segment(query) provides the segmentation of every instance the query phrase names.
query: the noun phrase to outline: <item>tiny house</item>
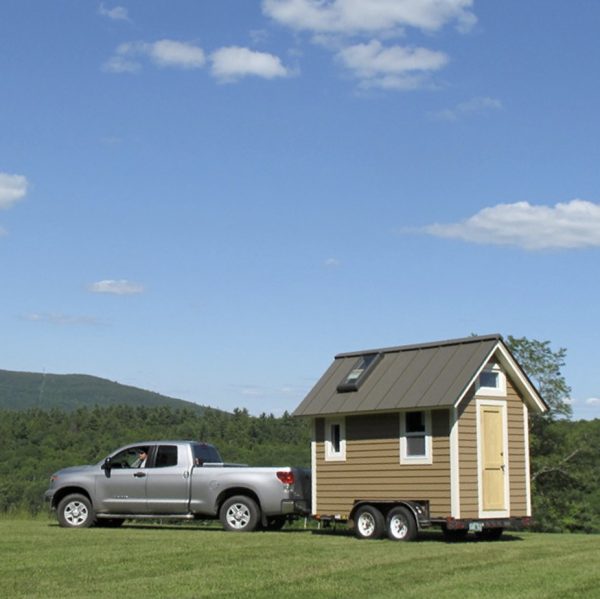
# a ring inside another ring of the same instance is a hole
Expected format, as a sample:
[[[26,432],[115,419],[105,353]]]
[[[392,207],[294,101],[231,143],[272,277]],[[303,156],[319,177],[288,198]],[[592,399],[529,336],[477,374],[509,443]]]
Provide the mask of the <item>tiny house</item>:
[[[449,539],[461,538],[470,530],[487,539],[499,538],[504,528],[528,526],[531,516],[528,425],[528,415],[547,411],[545,403],[499,334],[340,354],[293,413],[313,420],[312,450],[312,516],[325,522],[348,521],[359,538],[376,538],[386,534],[395,540],[411,540],[423,528],[438,524]]]

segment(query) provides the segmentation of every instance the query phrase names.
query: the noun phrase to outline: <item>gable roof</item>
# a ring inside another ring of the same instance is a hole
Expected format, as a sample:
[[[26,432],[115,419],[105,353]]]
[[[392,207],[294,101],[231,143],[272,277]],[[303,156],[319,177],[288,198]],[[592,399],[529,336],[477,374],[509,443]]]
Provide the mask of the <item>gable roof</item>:
[[[294,416],[309,416],[388,411],[419,408],[424,409],[458,406],[492,356],[500,362],[528,405],[538,412],[546,412],[547,406],[529,379],[510,352],[499,334],[483,336],[474,336],[460,339],[338,354],[329,368],[293,413]],[[374,367],[362,377],[363,381],[356,391],[344,392],[337,389],[341,383],[351,378],[361,356],[377,354],[379,359]]]

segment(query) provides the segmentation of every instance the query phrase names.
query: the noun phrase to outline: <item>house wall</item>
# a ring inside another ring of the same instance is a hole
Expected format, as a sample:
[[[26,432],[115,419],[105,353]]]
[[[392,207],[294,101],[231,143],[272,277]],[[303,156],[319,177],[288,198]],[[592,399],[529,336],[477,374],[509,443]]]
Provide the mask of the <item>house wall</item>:
[[[525,426],[523,401],[511,380],[507,376],[507,396],[500,398],[496,396],[489,399],[506,400],[507,410],[508,448],[508,469],[510,505],[510,517],[520,517],[528,515],[527,481],[528,477],[526,455],[527,432]],[[459,426],[459,458],[460,518],[479,518],[479,510],[477,447],[477,410],[474,392],[470,392],[459,408],[458,422]]]
[[[430,500],[431,517],[446,517],[451,513],[450,477],[449,410],[432,410],[431,415],[432,453],[432,463],[425,465],[400,465],[400,413],[393,413],[347,416],[345,420],[346,438],[346,459],[342,461],[325,461],[325,420],[317,417],[315,424],[316,494],[316,514],[347,518],[356,499],[401,499]]]

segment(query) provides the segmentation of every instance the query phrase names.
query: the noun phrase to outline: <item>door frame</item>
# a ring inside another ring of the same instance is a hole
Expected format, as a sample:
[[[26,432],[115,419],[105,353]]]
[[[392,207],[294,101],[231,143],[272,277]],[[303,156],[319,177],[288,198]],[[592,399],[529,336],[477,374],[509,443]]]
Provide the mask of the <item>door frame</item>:
[[[508,439],[507,404],[506,400],[479,398],[476,400],[477,422],[477,462],[478,498],[479,518],[502,518],[509,517],[510,513],[510,483],[509,462]],[[483,510],[483,475],[482,471],[483,465],[483,437],[481,417],[482,413],[482,408],[486,406],[499,407],[501,412],[502,424],[503,432],[502,430],[504,462],[504,510]]]

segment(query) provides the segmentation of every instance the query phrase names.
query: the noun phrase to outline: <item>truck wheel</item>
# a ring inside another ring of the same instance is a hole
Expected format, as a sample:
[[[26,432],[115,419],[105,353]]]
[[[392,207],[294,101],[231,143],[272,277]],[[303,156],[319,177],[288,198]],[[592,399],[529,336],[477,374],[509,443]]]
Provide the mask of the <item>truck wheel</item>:
[[[355,524],[354,528],[355,534],[359,539],[378,539],[382,537],[385,531],[385,523],[382,513],[376,507],[369,505],[364,505],[358,508],[354,517]]]
[[[225,530],[229,531],[244,532],[254,531],[256,529],[260,519],[260,514],[259,509],[255,501],[249,497],[245,496],[233,496],[225,501],[221,507],[219,515],[222,524]]]
[[[404,507],[396,507],[391,509],[387,517],[387,534],[390,539],[398,541],[410,541],[415,539],[418,532],[415,520],[411,513]]]
[[[86,528],[92,526],[95,520],[93,510],[91,503],[87,497],[79,494],[72,494],[64,497],[58,504],[57,513],[58,521],[61,527],[80,528]]]

